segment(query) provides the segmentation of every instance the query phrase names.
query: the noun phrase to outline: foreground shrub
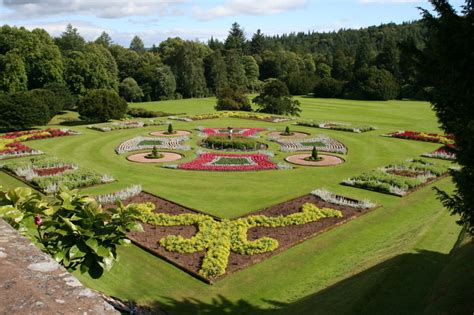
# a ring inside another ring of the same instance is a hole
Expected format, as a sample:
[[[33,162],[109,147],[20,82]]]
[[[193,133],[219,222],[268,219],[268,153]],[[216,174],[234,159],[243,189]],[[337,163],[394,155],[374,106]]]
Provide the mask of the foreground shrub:
[[[300,105],[299,101],[293,100],[285,83],[277,79],[270,79],[266,80],[261,92],[258,96],[253,99],[253,102],[259,106],[259,112],[268,113],[268,114],[285,115],[298,116],[301,111],[299,107]]]
[[[105,122],[111,119],[119,119],[123,117],[127,110],[127,102],[114,91],[105,89],[100,89],[96,90],[91,90],[78,102],[78,110],[81,119],[93,122]]]
[[[11,94],[0,94],[0,131],[17,130],[21,130],[28,129],[34,126],[42,125],[46,125],[49,121],[51,117],[50,115],[50,111],[47,105],[38,99],[34,98],[30,92],[18,92]]]
[[[216,97],[217,95],[217,103],[215,109],[219,111],[224,110],[247,111],[252,111],[249,100],[246,95],[242,90],[237,89],[233,89],[227,86],[217,90]]]
[[[246,150],[258,150],[260,145],[255,139],[243,136],[233,136],[230,138],[226,136],[216,135],[211,135],[202,141],[202,144],[209,148],[216,149],[223,149]]]
[[[71,270],[79,270],[83,273],[87,273],[93,278],[99,278],[105,270],[109,271],[117,257],[117,246],[131,243],[126,236],[126,232],[142,230],[141,225],[134,220],[140,212],[137,206],[124,206],[120,204],[117,208],[112,208],[104,211],[93,198],[79,195],[75,192],[61,191],[52,199],[44,197],[28,188],[17,188],[6,192],[0,190],[0,218],[4,219],[14,227],[24,230],[26,226],[30,226],[33,220],[37,227],[37,238],[43,250],[49,254],[59,263]]]

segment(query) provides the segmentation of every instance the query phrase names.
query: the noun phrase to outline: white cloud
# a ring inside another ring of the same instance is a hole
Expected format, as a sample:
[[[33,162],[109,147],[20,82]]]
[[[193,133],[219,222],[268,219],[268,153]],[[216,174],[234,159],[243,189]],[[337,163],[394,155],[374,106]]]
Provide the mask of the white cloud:
[[[41,28],[46,30],[51,36],[60,36],[62,32],[66,29],[67,24],[71,23],[86,40],[91,41],[95,39],[105,30],[112,38],[115,43],[128,47],[129,43],[135,35],[140,36],[148,48],[154,44],[158,44],[162,41],[170,37],[179,37],[190,40],[197,40],[205,42],[212,37],[222,39],[226,37],[228,31],[212,28],[172,28],[164,30],[162,29],[153,29],[136,32],[132,32],[122,31],[101,27],[91,23],[82,21],[58,21],[56,22],[33,23],[24,25],[27,29]]]
[[[91,15],[102,18],[118,18],[131,16],[154,15],[161,15],[174,14],[176,6],[185,2],[185,0],[4,0],[3,6],[11,11],[3,15],[2,18],[13,19],[24,19],[34,17],[38,17],[51,16],[65,14],[78,14]]]
[[[415,3],[426,2],[428,1],[412,0],[359,0],[359,3],[366,4],[396,4]]]
[[[207,9],[195,8],[195,15],[202,20],[209,20],[225,16],[248,15],[266,15],[275,14],[291,10],[302,8],[308,4],[309,0],[229,0],[225,3]]]

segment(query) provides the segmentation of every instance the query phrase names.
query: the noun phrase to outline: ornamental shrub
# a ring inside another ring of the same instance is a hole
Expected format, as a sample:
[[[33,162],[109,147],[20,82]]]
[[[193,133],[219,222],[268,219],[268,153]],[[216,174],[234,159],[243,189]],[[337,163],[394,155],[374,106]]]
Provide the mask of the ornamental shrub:
[[[119,119],[123,117],[127,110],[127,102],[114,91],[105,89],[99,89],[95,90],[91,90],[82,98],[80,100],[78,104],[78,110],[81,119],[93,122],[105,122],[111,119]]]
[[[30,92],[16,92],[18,93],[6,94],[0,94],[0,131],[24,130],[39,125],[46,125],[51,118],[49,109],[47,105],[38,99],[34,98]]]

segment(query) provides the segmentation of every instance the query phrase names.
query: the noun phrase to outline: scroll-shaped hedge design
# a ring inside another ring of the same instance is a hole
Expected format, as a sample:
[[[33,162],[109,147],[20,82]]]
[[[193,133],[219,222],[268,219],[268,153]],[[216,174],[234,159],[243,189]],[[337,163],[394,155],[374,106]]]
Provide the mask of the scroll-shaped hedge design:
[[[179,226],[196,225],[199,231],[191,238],[187,238],[177,235],[170,235],[161,239],[158,243],[169,251],[183,253],[192,253],[207,250],[199,272],[201,276],[211,279],[225,274],[230,252],[248,255],[254,255],[273,251],[278,248],[279,244],[277,240],[269,237],[262,237],[253,241],[248,240],[247,233],[250,228],[259,227],[277,228],[292,225],[300,225],[331,217],[342,217],[342,211],[326,208],[319,208],[313,204],[305,203],[300,212],[284,216],[271,217],[262,215],[255,215],[233,220],[226,219],[219,221],[210,216],[202,214],[192,214],[170,215],[162,213],[154,213],[150,207],[143,207],[140,220],[146,223],[159,226]]]

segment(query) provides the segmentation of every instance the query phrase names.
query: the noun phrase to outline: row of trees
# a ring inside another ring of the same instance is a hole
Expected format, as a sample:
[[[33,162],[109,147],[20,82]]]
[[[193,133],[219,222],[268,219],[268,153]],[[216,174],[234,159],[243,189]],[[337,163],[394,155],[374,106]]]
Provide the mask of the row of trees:
[[[328,33],[296,33],[280,36],[266,36],[259,30],[248,39],[239,24],[233,23],[225,42],[211,38],[207,44],[175,38],[170,38],[147,50],[141,39],[135,35],[128,49],[114,43],[105,31],[94,42],[88,42],[70,25],[58,38],[52,38],[42,29],[29,30],[7,26],[0,27],[0,90],[7,93],[41,88],[53,83],[65,86],[74,96],[81,96],[91,89],[112,89],[129,101],[199,97],[217,94],[219,89],[230,88],[249,92],[260,91],[264,79],[277,78],[286,84],[291,94],[307,94],[312,92],[321,97],[342,97],[372,99],[390,99],[400,97],[423,97],[423,86],[408,47],[423,47],[426,35],[420,23],[409,23],[401,25],[389,24],[357,30],[344,30]]]

